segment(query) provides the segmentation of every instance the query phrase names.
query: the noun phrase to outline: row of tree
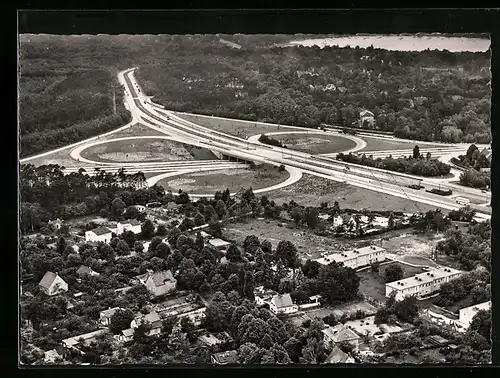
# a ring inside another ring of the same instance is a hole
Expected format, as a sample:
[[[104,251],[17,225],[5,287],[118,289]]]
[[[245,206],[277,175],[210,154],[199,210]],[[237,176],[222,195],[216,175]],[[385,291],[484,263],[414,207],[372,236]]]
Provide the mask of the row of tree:
[[[391,156],[384,158],[377,158],[375,159],[364,154],[360,157],[351,153],[347,154],[339,153],[335,159],[347,162],[382,169],[403,173],[427,177],[435,177],[449,174],[451,167],[448,165],[436,159],[425,159],[409,157],[394,158]]]

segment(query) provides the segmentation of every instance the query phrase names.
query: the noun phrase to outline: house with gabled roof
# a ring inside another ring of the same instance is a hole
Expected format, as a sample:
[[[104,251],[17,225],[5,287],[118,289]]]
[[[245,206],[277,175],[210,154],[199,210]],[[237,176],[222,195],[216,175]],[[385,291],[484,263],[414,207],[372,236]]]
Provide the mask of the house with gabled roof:
[[[150,293],[156,296],[160,296],[172,292],[176,290],[176,285],[177,281],[170,270],[156,272],[152,273],[148,272],[141,280],[144,284]]]
[[[355,363],[355,362],[354,358],[349,355],[341,350],[338,346],[334,345],[332,350],[325,361],[326,364],[347,363]]]
[[[325,327],[322,331],[324,336],[323,340],[324,340],[325,347],[330,347],[345,342],[351,344],[356,352],[359,350],[359,344],[360,336],[346,326],[342,324],[338,324],[332,327],[330,326]]]
[[[106,310],[101,311],[99,315],[99,322],[104,326],[108,326],[110,325],[112,316],[119,310],[123,310],[122,308],[118,307],[112,307],[114,308],[109,308]]]
[[[130,220],[124,221],[117,223],[117,234],[119,235],[126,231],[130,231],[134,233],[135,234],[140,234],[142,230],[142,226],[140,222],[134,219]]]
[[[46,294],[50,296],[56,295],[60,293],[68,291],[68,284],[56,273],[51,272],[47,271],[39,283],[39,289]]]
[[[109,228],[103,227],[98,227],[94,229],[89,231],[85,231],[85,238],[86,242],[100,242],[109,243],[111,240],[112,236],[112,232]]]
[[[294,304],[289,293],[281,295],[280,294],[274,295],[269,303],[270,309],[274,314],[288,314],[293,313],[298,311],[298,306]]]
[[[146,324],[150,327],[148,332],[148,336],[157,335],[161,333],[162,323],[161,319],[156,311],[153,311],[145,315],[141,314],[143,313],[138,313],[132,321],[130,325],[130,328],[134,329],[138,328],[141,324]]]

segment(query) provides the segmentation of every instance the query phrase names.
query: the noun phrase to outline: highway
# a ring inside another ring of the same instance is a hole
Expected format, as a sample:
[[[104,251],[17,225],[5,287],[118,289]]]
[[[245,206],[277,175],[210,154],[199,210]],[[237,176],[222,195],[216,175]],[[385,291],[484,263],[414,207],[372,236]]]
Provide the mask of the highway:
[[[330,161],[320,157],[297,151],[264,145],[260,143],[243,139],[209,129],[183,119],[171,112],[153,104],[149,98],[144,95],[134,77],[132,68],[120,73],[122,81],[125,85],[125,99],[134,119],[144,119],[148,121],[147,126],[151,126],[184,143],[204,146],[210,150],[240,159],[258,162],[265,162],[275,165],[291,166],[302,171],[310,174],[396,196],[410,199],[415,202],[424,203],[446,209],[456,209],[460,207],[454,199],[404,187],[388,182],[382,182],[376,175],[387,175],[387,171],[380,173],[377,169],[335,161]],[[485,219],[490,218],[491,208],[472,205],[479,211],[478,218]],[[467,197],[469,193],[458,188],[454,194]],[[476,195],[485,203],[490,199],[479,191]],[[333,135],[344,136],[339,133],[328,131]],[[346,170],[345,166],[354,167]]]

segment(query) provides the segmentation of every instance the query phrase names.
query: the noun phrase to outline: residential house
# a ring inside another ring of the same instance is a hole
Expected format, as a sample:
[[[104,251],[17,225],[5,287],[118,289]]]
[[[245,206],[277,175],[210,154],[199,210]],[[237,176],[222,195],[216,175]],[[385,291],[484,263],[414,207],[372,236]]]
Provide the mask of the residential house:
[[[269,303],[270,309],[274,314],[289,314],[294,313],[298,311],[298,306],[294,304],[291,298],[290,294],[286,294],[280,295],[278,294],[273,297]]]
[[[48,224],[48,225],[52,227],[56,230],[59,230],[62,226],[64,223],[64,221],[58,218],[59,219],[57,219],[53,221],[49,221]]]
[[[157,335],[161,333],[162,323],[161,319],[156,311],[153,311],[148,314],[144,315],[140,313],[133,319],[131,323],[130,328],[134,329],[138,328],[142,324],[146,324],[150,326],[150,328],[148,332],[148,336]]]
[[[309,297],[307,302],[300,305],[299,304],[299,309],[305,309],[320,306],[321,304],[320,299],[321,301],[321,295],[315,295]]]
[[[211,360],[212,364],[224,365],[229,364],[233,364],[238,363],[238,354],[236,350],[229,350],[231,351],[227,351],[213,354],[211,357]]]
[[[371,112],[367,110],[362,110],[359,114],[359,126],[361,127],[365,127],[367,126],[372,129],[375,123],[374,113]]]
[[[101,311],[99,315],[99,322],[104,326],[108,326],[110,325],[112,316],[119,310],[123,310],[119,307],[115,307],[113,308],[109,308],[106,310]]]
[[[135,234],[140,234],[142,230],[142,226],[140,222],[134,219],[133,220],[129,220],[121,222],[118,222],[117,227],[117,234],[120,235],[124,232],[127,231],[131,231]]]
[[[329,347],[345,342],[350,343],[356,353],[359,349],[359,343],[360,337],[353,331],[346,326],[342,324],[337,325],[332,327],[328,326],[322,330],[324,337],[324,341],[325,347]]]
[[[257,306],[261,306],[265,304],[269,304],[273,298],[274,296],[278,294],[276,291],[269,289],[264,289],[264,287],[263,286],[259,286],[254,289],[254,296]]]
[[[338,346],[334,345],[332,350],[325,361],[326,364],[347,363],[355,363],[355,362],[354,358],[349,355],[341,350]]]
[[[346,230],[351,230],[349,229],[355,230],[357,226],[357,223],[353,216],[348,214],[341,214],[341,215],[333,217],[333,227],[337,227],[343,224]]]
[[[94,271],[89,267],[83,265],[82,264],[76,272],[80,277],[87,275],[92,276],[97,276],[101,275],[99,273]]]
[[[85,232],[85,236],[86,242],[101,242],[108,243],[110,242],[112,237],[112,233],[110,229],[105,227],[98,227],[98,228],[88,231]]]
[[[207,333],[198,337],[198,341],[202,344],[210,347],[222,345],[233,341],[230,335],[226,332],[222,332],[217,334],[212,334],[214,333],[207,332]]]
[[[381,262],[385,260],[385,249],[374,245],[365,247],[339,253],[335,253],[330,255],[325,255],[319,259],[313,260],[323,265],[328,265],[333,262],[342,263],[346,267],[357,269],[357,268],[370,265],[376,262]]]
[[[168,271],[163,271],[151,273],[147,273],[143,280],[144,284],[150,293],[156,296],[160,296],[172,292],[176,290],[176,285],[177,281],[170,270],[166,270]]]
[[[106,327],[89,333],[72,337],[62,340],[61,345],[67,348],[75,350],[81,353],[82,352],[77,347],[83,343],[88,346],[92,342],[96,340],[99,336],[107,334],[109,331]]]
[[[118,340],[122,342],[127,342],[132,341],[135,331],[133,328],[129,328],[124,330],[118,335],[117,336]]]
[[[214,238],[210,240],[209,239],[209,244],[218,249],[219,250],[226,250],[229,246],[231,243],[228,242],[218,238]]]
[[[169,213],[173,213],[175,212],[179,209],[180,205],[179,205],[174,202],[169,202],[166,207],[167,212]]]
[[[39,283],[39,287],[41,291],[50,296],[56,295],[60,293],[68,291],[68,284],[56,273],[51,272],[47,271]]]
[[[144,213],[146,211],[146,207],[142,205],[134,205],[134,206],[139,212]]]
[[[386,284],[386,297],[390,297],[395,292],[395,299],[399,301],[408,296],[415,296],[420,299],[438,291],[443,283],[446,283],[462,274],[462,272],[453,268],[443,267],[432,269],[428,271],[403,280],[391,282]]]
[[[491,309],[492,304],[491,300],[486,302],[485,302],[464,308],[460,309],[459,312],[459,322],[463,324],[466,329],[468,329],[472,321],[472,320],[479,310],[487,310]]]

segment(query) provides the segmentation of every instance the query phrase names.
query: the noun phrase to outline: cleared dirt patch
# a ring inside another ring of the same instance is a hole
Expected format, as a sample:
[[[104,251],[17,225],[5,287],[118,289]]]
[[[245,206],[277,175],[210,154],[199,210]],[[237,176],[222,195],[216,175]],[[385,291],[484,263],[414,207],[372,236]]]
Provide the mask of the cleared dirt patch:
[[[329,135],[325,134],[325,135],[315,133],[313,134],[294,134],[272,135],[269,136],[280,141],[290,149],[303,152],[317,154],[323,154],[341,152],[354,148],[357,144],[349,139],[344,138],[340,136]]]
[[[106,162],[152,162],[165,161],[188,160],[195,160],[194,153],[200,149],[194,149],[174,141],[159,139],[138,139],[136,140],[130,140],[116,141],[90,147],[82,151],[81,155],[85,158],[92,160]],[[213,160],[216,157],[211,154]]]
[[[243,187],[247,188],[260,189],[275,185],[288,179],[289,175],[287,171],[279,171],[276,167],[265,165],[254,170],[241,168],[209,171],[192,173],[176,177],[172,177],[161,180],[157,183],[166,189],[176,192],[180,189],[189,193],[202,194],[209,194],[224,190],[228,188],[231,192],[235,192]]]
[[[414,148],[415,145],[433,147],[449,147],[449,145],[444,145],[427,144],[424,142],[417,141],[413,142],[406,142],[395,140],[382,139],[360,136],[367,144],[365,148],[359,151],[376,151],[397,150],[401,150],[406,149],[410,150]]]
[[[401,211],[411,213],[418,211],[414,202],[406,198],[397,197],[351,185],[338,182],[306,174],[305,173],[301,180],[294,184],[284,188],[274,191],[269,194],[269,198],[280,204],[292,200],[304,206],[319,206],[321,202],[327,201],[331,206],[337,200],[341,208],[363,209],[365,208],[373,211],[384,210]],[[418,203],[418,207],[423,211],[434,210],[435,206]]]
[[[285,131],[289,130],[292,131],[300,131],[300,128],[287,128],[283,126],[264,125],[251,121],[245,121],[226,119],[212,118],[194,114],[182,113],[175,113],[180,117],[186,120],[211,129],[217,131],[226,133],[240,138],[247,139],[251,136],[265,133]],[[303,128],[306,132],[307,128]]]

